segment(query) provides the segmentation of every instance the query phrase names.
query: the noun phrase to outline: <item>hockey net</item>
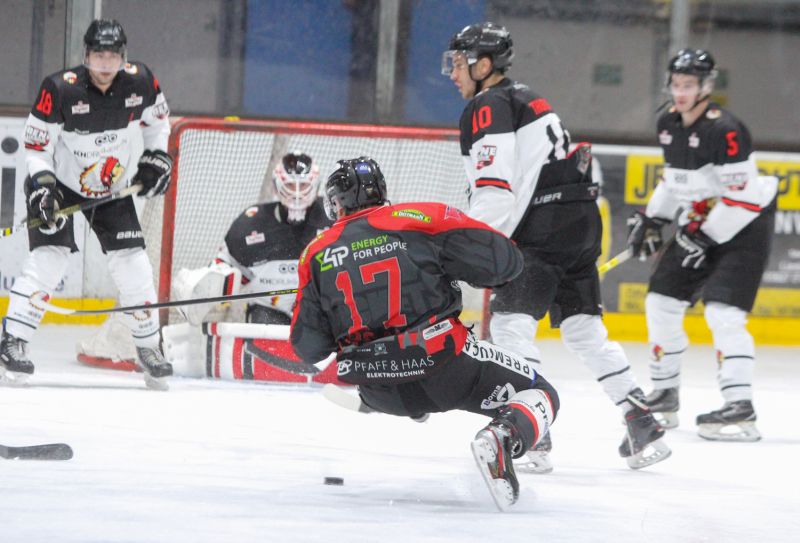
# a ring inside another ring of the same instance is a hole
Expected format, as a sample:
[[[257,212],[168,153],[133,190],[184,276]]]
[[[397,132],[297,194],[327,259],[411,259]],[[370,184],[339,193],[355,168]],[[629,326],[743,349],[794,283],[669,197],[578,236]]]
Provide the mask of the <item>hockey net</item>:
[[[318,166],[323,182],[335,166],[337,160],[365,155],[374,158],[380,165],[386,179],[389,198],[394,203],[417,201],[436,201],[467,209],[466,183],[456,130],[425,128],[256,120],[234,120],[188,116],[174,122],[170,140],[170,152],[174,159],[173,180],[165,197],[148,200],[141,217],[148,254],[153,265],[159,301],[169,300],[172,280],[181,268],[197,268],[207,265],[214,257],[230,224],[243,210],[257,202],[272,201],[272,170],[283,155],[289,151],[301,150],[309,154]],[[480,319],[482,299],[473,292],[466,302],[474,308],[472,321]],[[162,323],[175,322],[177,314],[163,312]],[[95,349],[101,352],[111,340],[102,339]]]

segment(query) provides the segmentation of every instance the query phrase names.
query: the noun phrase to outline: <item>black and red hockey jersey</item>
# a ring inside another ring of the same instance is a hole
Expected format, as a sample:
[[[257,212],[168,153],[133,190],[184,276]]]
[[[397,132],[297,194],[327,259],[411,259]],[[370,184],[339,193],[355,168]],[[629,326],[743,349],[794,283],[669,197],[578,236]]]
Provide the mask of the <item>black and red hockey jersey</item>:
[[[114,187],[124,187],[137,171],[137,163],[143,149],[167,151],[169,132],[169,108],[156,78],[143,63],[130,62],[119,72],[106,92],[102,93],[90,82],[88,71],[83,65],[49,75],[44,79],[25,126],[24,140],[28,173],[33,175],[43,171],[50,171],[68,188],[86,198],[99,198],[108,195]]]
[[[462,308],[461,294],[457,279],[481,287],[493,287],[508,282],[521,272],[523,264],[521,253],[508,238],[485,224],[468,217],[454,207],[436,203],[407,203],[366,209],[340,220],[310,243],[301,256],[299,264],[299,288],[292,322],[291,339],[294,349],[303,360],[313,363],[320,361],[344,345],[359,344],[459,314]]]
[[[679,225],[683,225],[693,220],[702,221],[701,230],[718,243],[727,242],[759,215],[774,198],[777,191],[777,179],[773,177],[759,177],[754,158],[750,133],[746,126],[728,111],[712,103],[702,115],[690,126],[684,128],[681,115],[673,109],[660,116],[657,125],[658,137],[664,154],[665,164],[663,176],[647,205],[647,216],[672,220],[680,209]]]
[[[567,158],[570,144],[570,135],[563,127],[560,119],[546,99],[538,95],[525,85],[505,79],[477,94],[466,106],[460,120],[460,137],[461,151],[470,185],[470,197],[469,214],[508,235],[512,235],[525,214],[537,188],[548,188],[562,183],[562,179],[554,177],[562,170],[545,167]]]

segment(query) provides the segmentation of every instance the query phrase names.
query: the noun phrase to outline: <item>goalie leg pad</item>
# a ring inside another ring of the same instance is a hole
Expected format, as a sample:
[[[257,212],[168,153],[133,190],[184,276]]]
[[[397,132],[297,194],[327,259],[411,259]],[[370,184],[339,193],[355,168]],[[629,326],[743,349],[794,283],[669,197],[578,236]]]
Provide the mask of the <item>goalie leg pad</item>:
[[[207,267],[193,270],[181,269],[173,283],[173,295],[179,300],[215,297],[238,294],[241,287],[242,275],[240,270],[224,263],[215,263]],[[187,321],[194,326],[199,326],[212,308],[214,304],[197,304],[180,307],[178,309]]]
[[[623,405],[629,392],[636,388],[636,383],[628,361],[622,347],[616,342],[608,341],[608,333],[599,315],[592,315],[580,314],[565,319],[561,325],[562,338],[568,350],[578,356],[580,360],[586,364],[600,383],[608,397],[617,405]]]
[[[153,270],[146,253],[142,248],[131,248],[107,252],[108,266],[113,279],[119,291],[120,303],[124,306],[155,303],[157,299],[153,279]],[[131,331],[136,347],[157,348],[160,342],[158,310],[143,310],[124,314],[124,321]]]
[[[30,341],[41,320],[44,315],[45,311],[31,304],[29,298],[31,294],[42,291],[51,295],[63,277],[67,267],[70,251],[69,247],[55,246],[41,246],[32,250],[23,268],[21,276],[16,279],[10,291],[9,304],[6,322],[6,330],[9,334],[26,341]]]

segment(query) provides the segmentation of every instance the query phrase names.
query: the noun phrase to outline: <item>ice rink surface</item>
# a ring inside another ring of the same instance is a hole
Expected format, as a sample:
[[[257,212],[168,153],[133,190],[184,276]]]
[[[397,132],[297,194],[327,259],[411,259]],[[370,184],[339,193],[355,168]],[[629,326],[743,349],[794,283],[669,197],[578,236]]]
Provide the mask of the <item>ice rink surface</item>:
[[[796,348],[758,348],[755,404],[763,440],[758,443],[724,443],[704,441],[695,434],[694,415],[722,405],[715,383],[716,358],[710,346],[692,346],[683,373],[681,426],[667,434],[673,457],[638,472],[630,470],[616,452],[623,433],[620,416],[584,367],[556,341],[543,342],[544,374],[561,392],[562,409],[553,429],[555,471],[546,475],[520,474],[521,498],[511,513],[497,513],[469,452],[469,440],[489,420],[467,413],[437,414],[424,424],[385,415],[351,413],[327,402],[315,388],[174,379],[167,393],[146,390],[140,375],[84,367],[74,360],[74,343],[93,329],[85,327],[44,326],[30,352],[37,371],[26,388],[0,388],[0,443],[14,446],[63,441],[72,445],[76,456],[68,462],[0,461],[0,540],[4,542],[321,542],[463,542],[500,543],[543,542],[795,542],[800,536],[800,357]],[[648,390],[645,344],[624,344],[641,384]],[[325,476],[343,477],[344,486],[323,485]]]

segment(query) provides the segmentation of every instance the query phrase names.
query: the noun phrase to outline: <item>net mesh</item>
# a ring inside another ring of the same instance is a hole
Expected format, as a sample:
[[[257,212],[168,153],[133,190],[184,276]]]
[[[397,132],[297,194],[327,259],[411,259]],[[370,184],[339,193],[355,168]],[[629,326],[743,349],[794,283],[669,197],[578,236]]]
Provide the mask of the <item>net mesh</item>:
[[[389,137],[375,135],[382,129],[364,126],[362,135],[351,126],[346,128],[348,135],[342,135],[342,125],[312,125],[297,123],[296,127],[288,123],[277,128],[273,125],[240,127],[236,122],[209,125],[184,121],[172,149],[178,151],[176,174],[173,183],[176,192],[174,209],[160,198],[149,200],[142,217],[143,229],[158,288],[161,278],[174,276],[181,267],[195,268],[207,265],[215,255],[231,222],[245,209],[271,194],[273,164],[286,152],[299,149],[309,154],[318,166],[323,182],[334,168],[337,160],[367,155],[375,159],[385,175],[389,197],[392,203],[419,201],[439,201],[464,209],[467,205],[466,183],[459,147],[451,132],[440,130],[406,129]],[[174,215],[174,227],[167,237],[172,246],[172,259],[162,257],[162,236],[165,208],[167,215]]]

